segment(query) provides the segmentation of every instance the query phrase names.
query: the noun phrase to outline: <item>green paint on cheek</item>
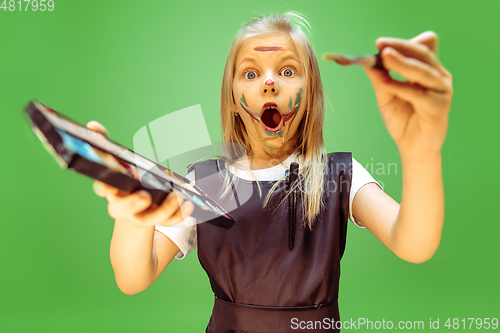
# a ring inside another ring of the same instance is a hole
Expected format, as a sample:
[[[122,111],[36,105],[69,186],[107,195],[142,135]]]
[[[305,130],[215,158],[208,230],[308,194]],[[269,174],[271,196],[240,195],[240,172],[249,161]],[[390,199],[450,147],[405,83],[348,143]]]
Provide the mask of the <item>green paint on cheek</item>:
[[[242,94],[241,101],[245,106],[248,106],[245,99],[244,94]]]
[[[302,96],[303,89],[301,88],[299,88],[299,90],[296,96],[295,102],[293,106],[295,107],[296,106],[300,107],[300,105],[302,100]],[[289,109],[292,110],[292,98],[290,95],[289,104]]]
[[[297,92],[296,98],[295,105],[300,105],[302,100],[302,97],[301,97],[303,90],[304,89],[300,88],[298,94]]]

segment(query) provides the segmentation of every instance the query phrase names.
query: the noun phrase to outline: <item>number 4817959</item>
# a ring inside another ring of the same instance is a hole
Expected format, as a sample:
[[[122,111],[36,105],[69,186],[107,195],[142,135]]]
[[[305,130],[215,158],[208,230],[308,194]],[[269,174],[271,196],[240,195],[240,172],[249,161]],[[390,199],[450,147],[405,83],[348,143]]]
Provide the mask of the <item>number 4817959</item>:
[[[19,1],[11,0],[4,0],[0,8],[5,11],[9,10],[10,11],[15,11],[18,7],[20,11],[27,11],[30,9],[33,11],[46,11],[46,10],[50,11],[54,11],[54,0],[17,0]]]

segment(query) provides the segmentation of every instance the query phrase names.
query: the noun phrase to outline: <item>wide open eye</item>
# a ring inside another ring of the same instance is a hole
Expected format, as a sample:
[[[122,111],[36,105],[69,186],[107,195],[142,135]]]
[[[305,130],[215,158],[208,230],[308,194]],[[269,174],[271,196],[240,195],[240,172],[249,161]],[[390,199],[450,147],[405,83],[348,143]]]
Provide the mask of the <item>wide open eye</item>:
[[[254,71],[249,71],[245,73],[245,78],[246,78],[250,80],[254,79],[258,76],[257,75]]]
[[[286,68],[282,70],[281,75],[285,76],[286,77],[290,77],[294,75],[295,73],[293,69],[289,68]]]

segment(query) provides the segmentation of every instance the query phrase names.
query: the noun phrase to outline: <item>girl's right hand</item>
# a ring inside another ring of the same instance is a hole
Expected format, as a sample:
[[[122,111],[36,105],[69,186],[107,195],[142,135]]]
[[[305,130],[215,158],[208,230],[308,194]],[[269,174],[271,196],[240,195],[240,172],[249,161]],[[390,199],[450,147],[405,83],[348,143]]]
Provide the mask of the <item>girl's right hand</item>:
[[[184,202],[182,195],[176,195],[175,191],[171,192],[163,201],[160,205],[154,204],[150,195],[147,191],[142,190],[127,194],[117,188],[96,180],[93,185],[94,192],[99,196],[104,197],[108,200],[108,212],[111,217],[116,220],[125,220],[141,226],[153,226],[157,224],[167,226],[178,224],[191,215],[194,209],[194,204],[191,202]],[[87,124],[88,128],[101,133],[109,137],[109,134],[105,127],[96,121],[92,121]]]

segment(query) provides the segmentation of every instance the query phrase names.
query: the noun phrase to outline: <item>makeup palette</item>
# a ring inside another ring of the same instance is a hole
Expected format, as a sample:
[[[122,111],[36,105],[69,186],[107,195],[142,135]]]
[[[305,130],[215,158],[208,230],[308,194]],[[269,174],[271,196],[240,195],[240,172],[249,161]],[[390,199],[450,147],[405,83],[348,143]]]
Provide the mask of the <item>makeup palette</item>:
[[[168,194],[173,190],[183,195],[185,200],[189,200],[195,204],[195,208],[192,214],[199,222],[212,222],[226,228],[231,227],[234,221],[230,214],[192,182],[178,174],[113,141],[101,134],[92,130],[39,102],[35,100],[26,105],[24,115],[31,128],[47,150],[56,160],[62,168],[69,169],[115,187],[127,193],[131,193],[140,190],[145,190],[150,193],[154,204],[160,204]],[[226,217],[225,221],[221,222],[220,216]]]

